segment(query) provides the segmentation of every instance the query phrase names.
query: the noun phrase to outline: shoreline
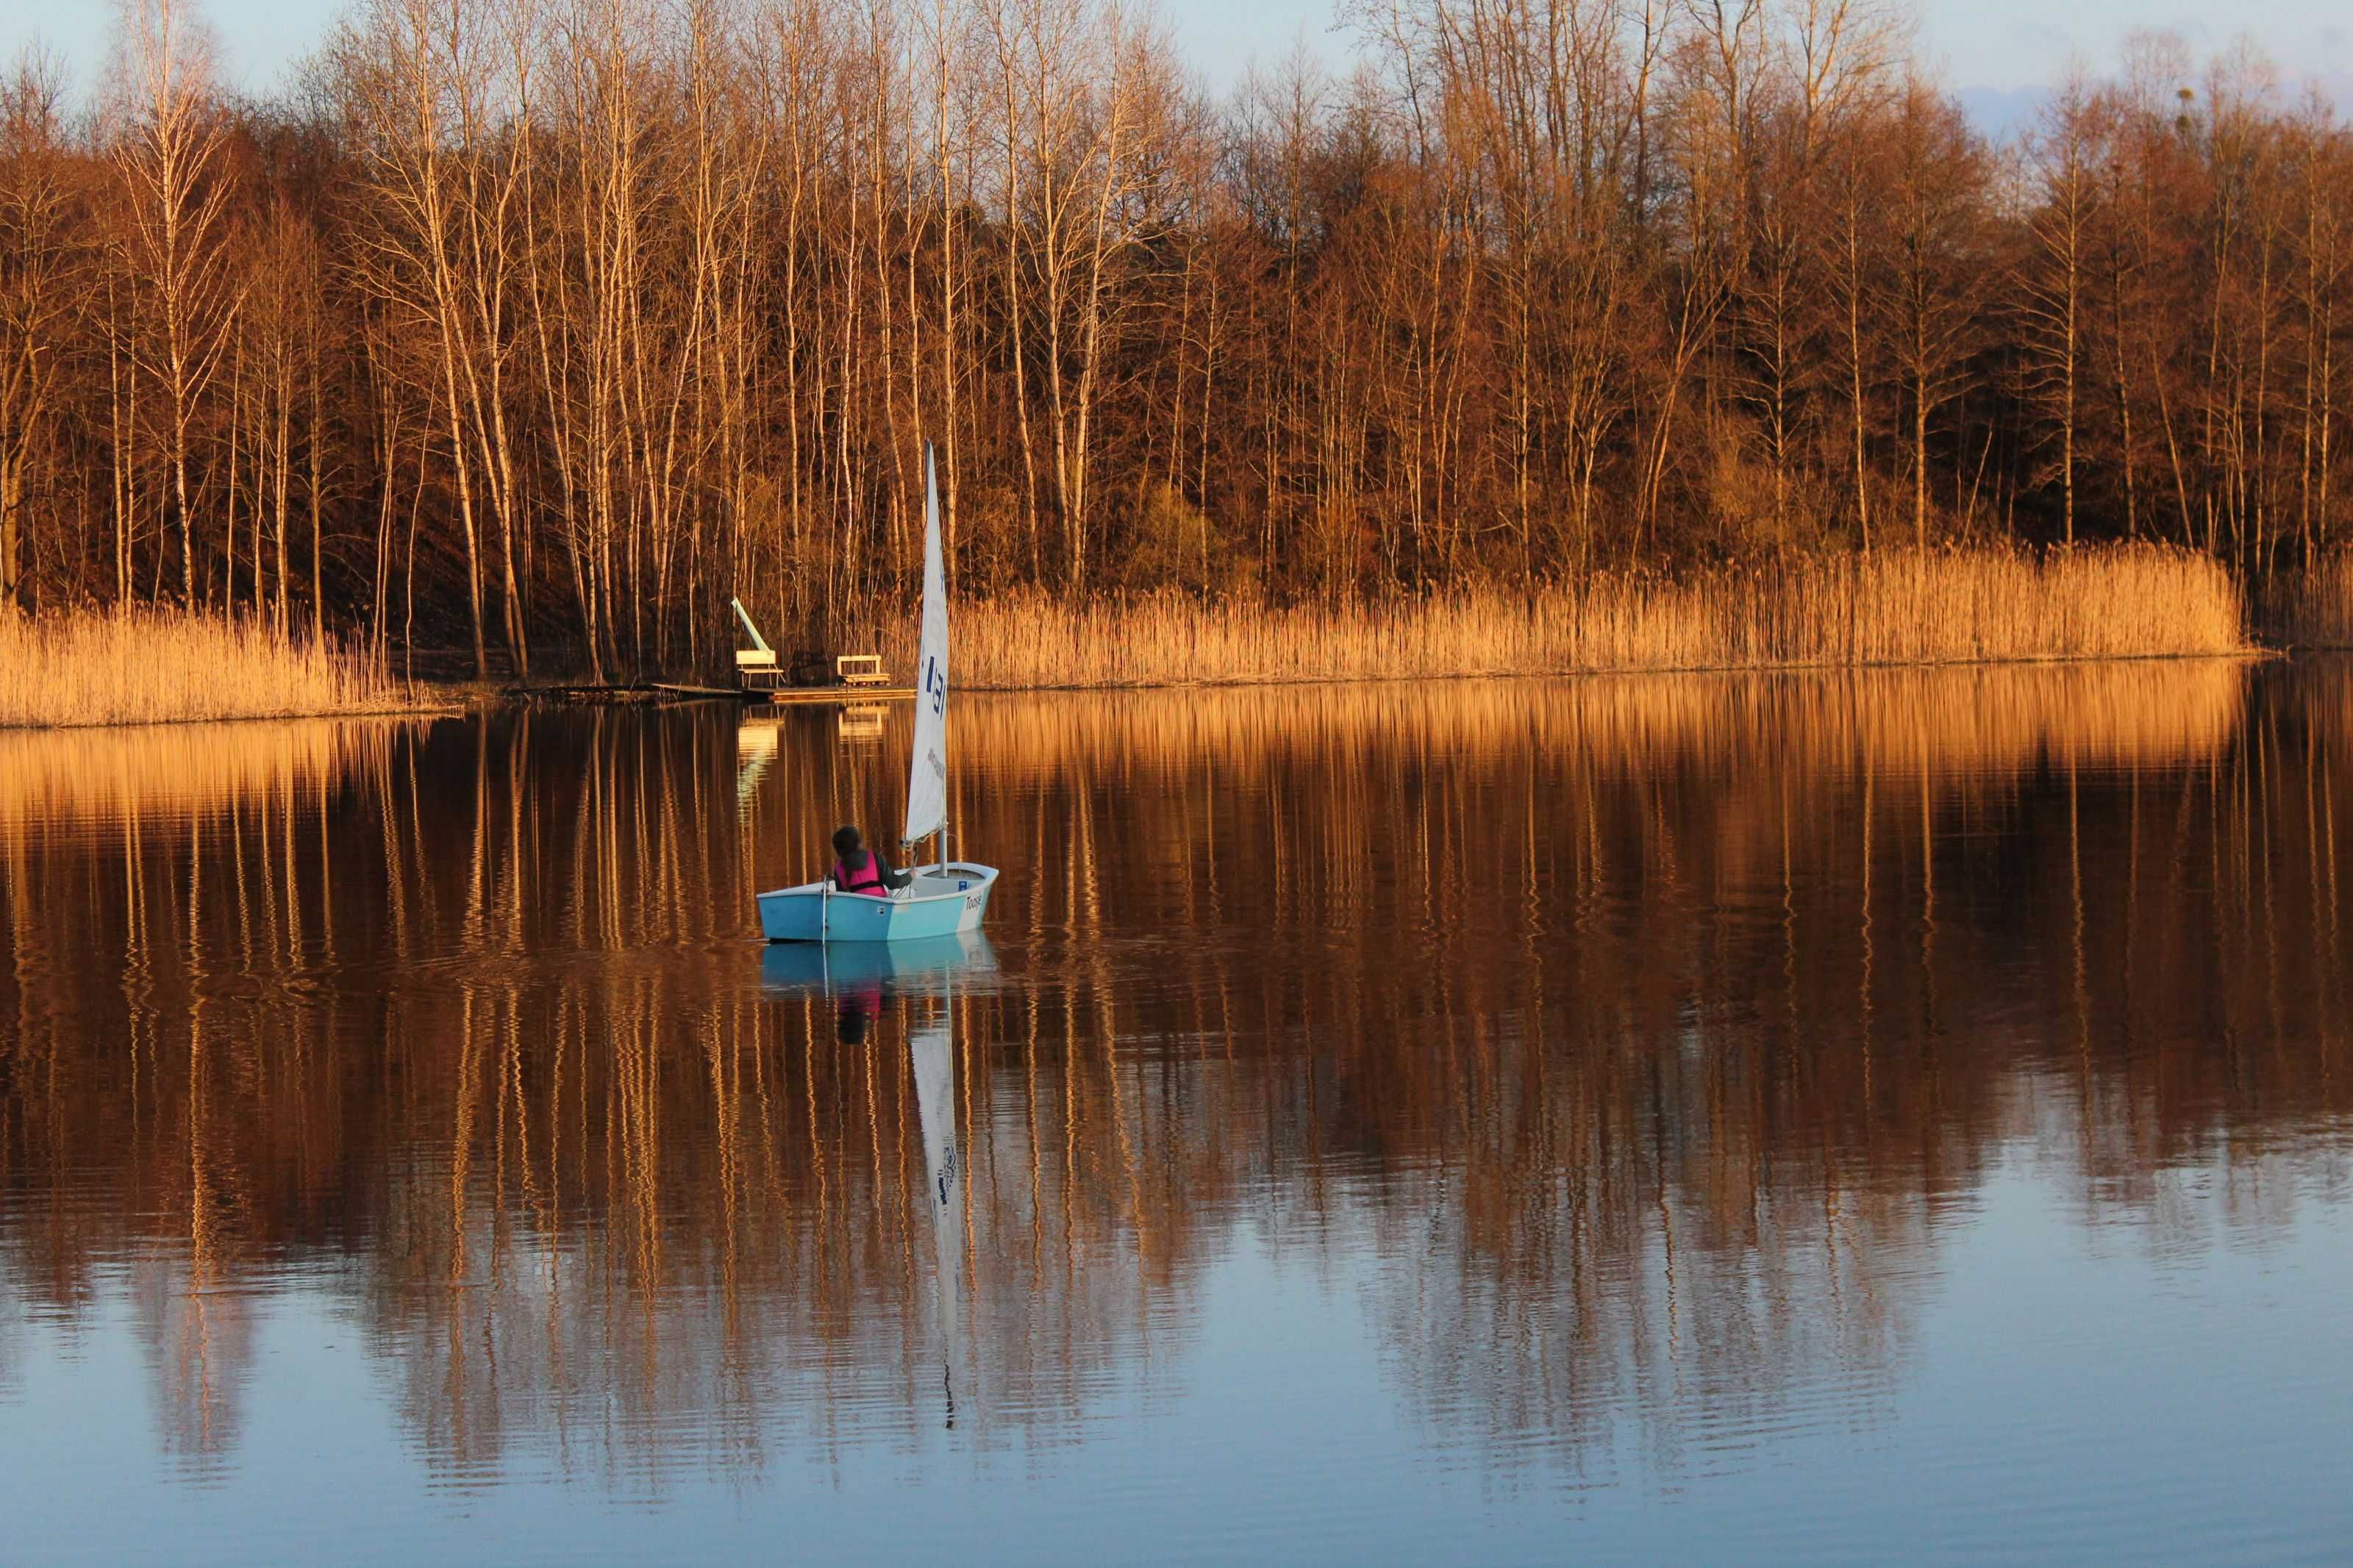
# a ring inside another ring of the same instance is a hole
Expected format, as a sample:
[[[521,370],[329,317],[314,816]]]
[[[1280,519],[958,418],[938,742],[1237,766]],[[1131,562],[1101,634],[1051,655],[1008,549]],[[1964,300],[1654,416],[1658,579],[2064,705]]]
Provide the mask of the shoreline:
[[[61,733],[97,731],[124,731],[200,726],[348,721],[430,720],[462,716],[470,709],[445,701],[409,707],[348,709],[333,708],[216,715],[168,716],[132,720],[104,720],[46,723],[0,723],[0,737],[26,734]]]
[[[1298,688],[1505,682],[1556,682],[1681,677],[1821,677],[1849,674],[1974,669],[1987,670],[2229,662],[2262,664],[2353,654],[2353,647],[2288,647],[2253,644],[2228,650],[1862,661],[1827,661],[1546,669],[1472,669],[1441,672],[1314,674],[964,687],[964,694],[994,698],[1068,693],[1275,690]],[[433,696],[414,704],[47,723],[0,723],[0,736],[332,721],[439,721],[517,706],[672,708],[733,700],[748,712],[779,707],[756,698],[669,693],[651,682],[595,686],[575,681],[524,685],[418,679],[414,689]],[[858,702],[856,689],[842,689],[841,705]],[[820,698],[807,706],[832,706]]]
[[[2229,661],[2263,662],[2291,658],[2305,653],[2348,651],[2330,649],[2288,650],[2253,645],[2242,649],[2078,655],[1989,657],[1978,658],[1852,661],[1820,661],[1520,670],[1502,669],[1398,674],[1309,675],[1017,686],[965,686],[966,694],[1008,695],[1050,692],[1243,689],[1336,685],[1367,685],[1461,681],[1554,681],[1657,677],[1820,675],[1862,672]]]
[[[2285,591],[2252,592],[2216,559],[2171,548],[2126,544],[2039,555],[1996,546],[1795,560],[1774,571],[1726,565],[1673,579],[1602,574],[1566,583],[1468,583],[1422,595],[1290,604],[1255,596],[1209,600],[1171,590],[1079,600],[1018,591],[965,600],[955,612],[955,685],[967,693],[1185,690],[1659,675],[1818,676],[1832,672],[2291,658],[2353,641],[2353,571],[2320,570]],[[721,700],[767,707],[759,694],[735,694],[728,676],[583,680],[565,645],[544,645],[539,679],[481,679],[459,649],[411,647],[383,666],[339,643],[300,641],[255,620],[134,606],[37,617],[0,615],[0,731],[323,718],[442,718],[514,705],[649,704]],[[889,671],[913,668],[913,626],[884,612],[798,635],[811,646],[877,657]],[[859,701],[865,692],[826,685],[802,693],[811,702]]]

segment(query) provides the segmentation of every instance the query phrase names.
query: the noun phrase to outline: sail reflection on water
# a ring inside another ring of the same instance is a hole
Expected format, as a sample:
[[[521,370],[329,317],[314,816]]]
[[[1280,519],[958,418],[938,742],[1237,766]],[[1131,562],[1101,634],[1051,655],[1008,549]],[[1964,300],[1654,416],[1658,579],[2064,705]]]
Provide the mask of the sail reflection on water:
[[[924,1152],[930,1226],[934,1245],[934,1300],[946,1403],[946,1424],[954,1426],[957,1409],[955,1373],[959,1350],[958,1321],[965,1283],[965,1193],[964,1166],[956,1128],[952,999],[936,1005],[937,1017],[912,1032],[909,1046]]]

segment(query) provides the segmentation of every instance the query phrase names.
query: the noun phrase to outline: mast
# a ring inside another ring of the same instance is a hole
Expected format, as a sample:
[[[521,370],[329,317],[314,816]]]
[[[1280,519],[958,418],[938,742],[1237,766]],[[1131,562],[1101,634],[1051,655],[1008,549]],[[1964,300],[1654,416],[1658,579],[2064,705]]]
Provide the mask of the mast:
[[[902,845],[912,845],[940,834],[940,866],[944,870],[947,856],[946,786],[947,775],[946,709],[951,679],[942,534],[934,448],[926,442],[924,459],[925,489],[924,562],[919,669]]]
[[[944,543],[934,465],[936,447],[927,439],[925,446],[926,499],[926,607],[936,574],[941,615],[942,644],[940,651],[943,703],[940,717],[940,754],[942,765],[942,809],[940,820],[939,872],[944,876],[950,858],[950,815],[947,808],[948,782],[951,777],[950,722],[944,708],[947,644],[946,594]]]

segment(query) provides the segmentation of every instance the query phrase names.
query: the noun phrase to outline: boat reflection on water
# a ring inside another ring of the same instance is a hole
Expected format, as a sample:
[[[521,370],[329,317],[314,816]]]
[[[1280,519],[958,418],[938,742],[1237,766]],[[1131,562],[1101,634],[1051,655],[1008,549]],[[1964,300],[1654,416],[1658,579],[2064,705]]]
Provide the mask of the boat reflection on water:
[[[822,994],[837,1003],[837,1038],[844,1044],[860,1044],[889,999],[900,995],[945,997],[951,985],[966,986],[997,973],[997,959],[986,937],[976,931],[896,943],[768,943],[762,955],[762,988],[775,994]]]
[[[930,995],[942,993],[952,979],[960,986],[997,973],[997,958],[986,937],[976,931],[912,941],[836,944],[769,943],[761,953],[763,988],[774,993],[839,993],[845,988],[888,984],[895,993]]]
[[[916,999],[908,1027],[908,1049],[922,1137],[935,1258],[934,1319],[947,1426],[955,1426],[958,1406],[955,1374],[959,1355],[959,1305],[965,1289],[966,1194],[956,1115],[955,1023],[957,994],[998,973],[997,960],[985,935],[972,931],[934,939],[892,943],[823,944],[768,944],[763,953],[763,989],[785,994],[823,994],[837,1005],[837,1040],[860,1045],[894,995]]]

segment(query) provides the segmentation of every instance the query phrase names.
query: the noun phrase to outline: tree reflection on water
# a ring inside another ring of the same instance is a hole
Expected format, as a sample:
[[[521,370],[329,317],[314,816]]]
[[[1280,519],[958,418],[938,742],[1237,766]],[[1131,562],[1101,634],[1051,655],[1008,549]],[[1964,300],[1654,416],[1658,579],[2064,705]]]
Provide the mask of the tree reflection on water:
[[[525,1451],[634,1489],[681,1465],[755,1472],[777,1455],[904,1442],[947,1419],[976,1447],[1069,1443],[1112,1393],[1182,1389],[1206,1271],[1243,1247],[1358,1294],[1387,1350],[1391,1392],[1443,1444],[1565,1468],[1629,1429],[1663,1458],[1785,1425],[1795,1388],[1835,1373],[1837,1419],[1867,1421],[1903,1364],[1944,1224],[2012,1156],[2079,1194],[2082,1215],[2199,1247],[2180,1184],[2219,1177],[2227,1224],[2256,1232],[2345,1187],[2336,735],[2352,689],[2337,671],[2216,665],[977,699],[959,728],[959,847],[1006,864],[987,963],[957,974],[776,980],[754,939],[751,891],[809,873],[837,821],[893,822],[902,751],[839,745],[827,717],[697,709],[0,738],[0,1386],[23,1350],[22,1315],[79,1322],[120,1289],[151,1366],[162,1448],[200,1474],[237,1448],[259,1303],[303,1288],[351,1315],[411,1438],[454,1479],[494,1477]],[[909,1042],[948,1029],[960,1226],[940,1230]]]

